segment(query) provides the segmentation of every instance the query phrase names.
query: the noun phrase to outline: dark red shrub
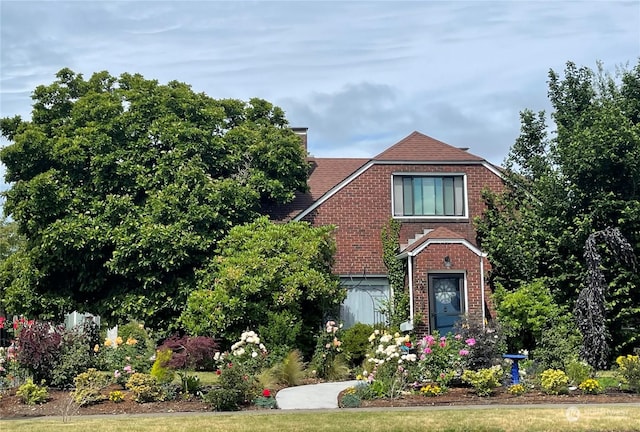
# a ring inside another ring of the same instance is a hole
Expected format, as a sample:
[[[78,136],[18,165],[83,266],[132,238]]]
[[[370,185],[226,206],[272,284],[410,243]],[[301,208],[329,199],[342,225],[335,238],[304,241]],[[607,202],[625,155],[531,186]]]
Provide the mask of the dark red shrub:
[[[38,383],[43,380],[51,382],[51,374],[61,355],[61,348],[63,341],[64,327],[58,326],[54,326],[49,323],[41,322],[35,322],[24,326],[19,334],[17,357],[19,363],[25,367],[33,374],[34,382]]]
[[[174,335],[163,342],[158,348],[159,350],[168,349],[173,350],[173,356],[168,364],[169,368],[178,369],[215,370],[215,365],[214,357],[218,349],[218,345],[214,339],[209,337],[199,336],[194,337]]]

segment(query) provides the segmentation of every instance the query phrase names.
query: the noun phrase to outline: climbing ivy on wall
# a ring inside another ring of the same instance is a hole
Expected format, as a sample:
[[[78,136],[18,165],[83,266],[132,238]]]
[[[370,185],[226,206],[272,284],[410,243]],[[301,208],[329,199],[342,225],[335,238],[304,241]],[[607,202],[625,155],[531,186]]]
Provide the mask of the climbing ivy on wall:
[[[410,302],[408,290],[405,286],[405,261],[396,258],[399,251],[399,235],[401,226],[401,222],[391,218],[388,223],[381,229],[381,236],[383,251],[383,261],[388,273],[388,278],[393,293],[389,303],[388,303],[384,312],[388,315],[389,326],[392,328],[398,328],[401,323],[409,320],[409,306]]]

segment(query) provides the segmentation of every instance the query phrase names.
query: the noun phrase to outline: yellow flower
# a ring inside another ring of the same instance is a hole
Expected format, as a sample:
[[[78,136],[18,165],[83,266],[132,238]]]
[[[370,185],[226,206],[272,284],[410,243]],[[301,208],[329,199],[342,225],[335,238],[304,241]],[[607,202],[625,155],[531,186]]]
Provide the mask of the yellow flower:
[[[136,345],[138,341],[136,339],[129,337],[126,342],[127,345],[131,346]]]
[[[100,348],[98,344],[96,344],[93,349],[95,353],[99,352]]]
[[[104,344],[107,348],[108,347],[112,345],[112,343],[111,339],[107,339],[109,338],[105,339]]]
[[[122,338],[119,336],[118,336],[115,341],[116,345],[120,346],[123,342]]]

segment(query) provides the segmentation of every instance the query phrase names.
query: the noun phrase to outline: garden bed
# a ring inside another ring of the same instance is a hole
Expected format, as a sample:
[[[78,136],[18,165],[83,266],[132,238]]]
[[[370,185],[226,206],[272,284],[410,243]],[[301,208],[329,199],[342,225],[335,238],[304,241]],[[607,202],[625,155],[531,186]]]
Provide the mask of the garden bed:
[[[428,397],[418,393],[406,394],[394,399],[381,399],[365,400],[361,401],[361,407],[402,407],[425,406],[449,406],[472,405],[489,405],[500,404],[507,405],[530,404],[580,404],[603,403],[640,403],[640,394],[611,389],[601,394],[584,394],[579,391],[573,391],[565,395],[550,395],[540,391],[534,390],[518,396],[511,394],[503,387],[496,389],[492,395],[487,397],[481,397],[475,394],[470,388],[460,387],[449,388],[446,393],[438,396]],[[339,398],[340,401],[344,393],[343,391]]]
[[[29,406],[22,403],[13,391],[5,394],[0,401],[0,419],[52,416],[99,415],[165,413],[184,412],[204,412],[211,411],[211,406],[198,398],[182,399],[162,402],[138,403],[133,401],[129,392],[123,391],[125,397],[122,402],[116,403],[107,400],[100,403],[80,408],[72,402],[70,392],[57,390],[49,390],[49,401],[41,405]],[[470,388],[451,388],[447,393],[434,397],[427,397],[420,394],[407,394],[395,399],[362,400],[362,407],[381,407],[449,406],[466,405],[486,405],[501,404],[505,405],[524,404],[559,404],[622,403],[640,403],[640,394],[626,392],[618,390],[609,390],[605,393],[597,395],[589,395],[576,391],[566,395],[550,395],[537,391],[532,391],[520,396],[511,395],[503,388],[496,389],[494,395],[487,397],[478,397]],[[254,405],[244,409],[257,409]]]

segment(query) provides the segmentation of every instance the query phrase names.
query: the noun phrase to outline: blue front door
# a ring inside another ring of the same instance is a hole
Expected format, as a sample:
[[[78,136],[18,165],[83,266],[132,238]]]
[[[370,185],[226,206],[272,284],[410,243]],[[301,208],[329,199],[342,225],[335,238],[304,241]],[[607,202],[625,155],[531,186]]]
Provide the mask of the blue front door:
[[[464,276],[461,274],[434,274],[429,276],[430,304],[431,326],[432,330],[437,330],[441,336],[454,331],[454,326],[461,317],[464,312],[464,305],[463,286]]]

